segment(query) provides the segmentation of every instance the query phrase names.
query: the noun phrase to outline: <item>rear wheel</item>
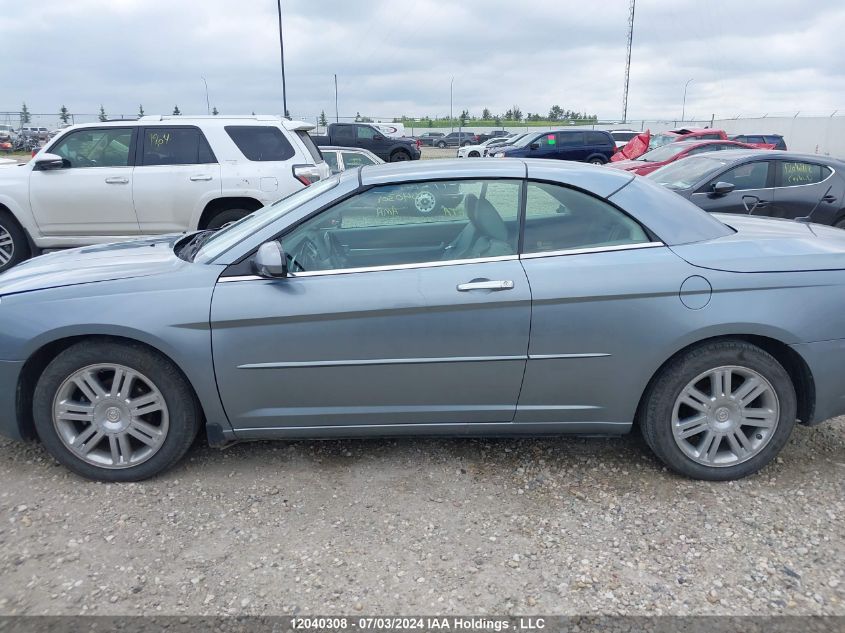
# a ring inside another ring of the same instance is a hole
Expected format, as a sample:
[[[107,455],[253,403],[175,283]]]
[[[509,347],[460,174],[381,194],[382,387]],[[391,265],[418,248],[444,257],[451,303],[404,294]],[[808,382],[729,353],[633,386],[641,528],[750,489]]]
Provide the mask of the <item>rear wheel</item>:
[[[29,257],[30,253],[29,245],[24,231],[10,213],[4,211],[0,211],[0,272],[8,269]]]
[[[106,481],[135,481],[151,477],[174,465],[187,451],[197,433],[201,416],[199,407],[191,389],[177,368],[167,359],[140,345],[88,341],[72,346],[57,356],[47,367],[39,379],[34,394],[33,416],[37,432],[47,451],[72,471],[87,478]]]
[[[216,212],[209,220],[205,228],[208,229],[219,229],[224,227],[241,219],[252,212],[245,209],[236,208],[238,209],[226,209]]]
[[[443,149],[447,147],[447,145],[444,141],[440,141],[437,145],[439,148]]]
[[[753,474],[773,460],[787,442],[795,423],[797,405],[794,387],[785,369],[767,352],[744,341],[730,340],[710,343],[686,352],[669,363],[655,379],[645,399],[640,422],[644,439],[658,457],[673,470],[688,477],[709,480],[733,480]]]
[[[600,165],[604,165],[606,162],[603,158],[599,157],[594,157],[587,161],[591,164]]]

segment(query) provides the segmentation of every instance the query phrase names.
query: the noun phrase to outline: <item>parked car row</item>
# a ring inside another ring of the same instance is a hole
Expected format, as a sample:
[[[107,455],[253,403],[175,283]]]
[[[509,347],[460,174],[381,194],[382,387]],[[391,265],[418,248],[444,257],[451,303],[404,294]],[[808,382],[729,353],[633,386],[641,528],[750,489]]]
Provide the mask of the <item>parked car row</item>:
[[[406,137],[398,137],[388,136],[374,125],[366,123],[332,123],[328,125],[326,135],[312,135],[314,142],[322,146],[355,147],[367,150],[387,162],[396,162],[412,160],[418,160],[421,156],[419,144],[416,140]]]

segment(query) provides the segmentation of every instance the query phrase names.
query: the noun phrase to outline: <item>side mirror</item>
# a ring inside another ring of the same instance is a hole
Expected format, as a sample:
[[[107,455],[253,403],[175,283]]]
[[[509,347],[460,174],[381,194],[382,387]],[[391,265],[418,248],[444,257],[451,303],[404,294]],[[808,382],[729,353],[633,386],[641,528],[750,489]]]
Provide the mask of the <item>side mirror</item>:
[[[288,272],[286,255],[281,245],[278,241],[265,242],[260,246],[253,260],[253,266],[257,274],[266,278],[282,278],[287,276]]]
[[[385,140],[385,136],[384,136],[380,134],[377,134],[373,136],[373,140],[377,141],[381,141]]]
[[[47,153],[43,153],[36,158],[35,163],[35,169],[40,170],[53,170],[65,168],[65,163],[63,158],[55,154]]]
[[[539,149],[539,143],[534,142],[536,143],[531,143],[529,147],[533,150]]]
[[[735,184],[726,182],[720,181],[711,186],[711,190],[714,195],[719,196],[725,195],[731,193],[735,188]]]

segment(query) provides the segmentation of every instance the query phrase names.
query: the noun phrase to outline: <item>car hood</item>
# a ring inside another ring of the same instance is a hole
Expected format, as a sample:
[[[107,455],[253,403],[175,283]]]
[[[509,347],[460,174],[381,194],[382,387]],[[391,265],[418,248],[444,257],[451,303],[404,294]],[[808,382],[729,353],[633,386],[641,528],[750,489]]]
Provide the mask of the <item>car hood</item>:
[[[184,235],[178,234],[111,244],[91,246],[61,251],[40,256],[19,264],[0,276],[0,296],[4,295],[65,286],[154,275],[171,272],[187,263],[175,255],[173,245]]]
[[[715,217],[735,230],[734,234],[707,241],[671,247],[675,253],[691,264],[702,268],[745,273],[768,272],[790,272],[845,269],[845,230],[822,225],[797,222],[788,220],[729,214],[714,214]]]

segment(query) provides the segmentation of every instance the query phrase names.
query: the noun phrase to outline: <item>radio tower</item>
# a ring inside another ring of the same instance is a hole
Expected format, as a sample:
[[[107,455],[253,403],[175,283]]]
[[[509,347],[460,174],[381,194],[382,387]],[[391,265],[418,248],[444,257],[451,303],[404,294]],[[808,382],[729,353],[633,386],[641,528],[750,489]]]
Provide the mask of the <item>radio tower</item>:
[[[623,100],[623,123],[627,123],[627,116],[628,98],[631,58],[633,33],[636,0],[630,0],[628,20],[627,49],[624,87]]]

